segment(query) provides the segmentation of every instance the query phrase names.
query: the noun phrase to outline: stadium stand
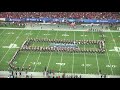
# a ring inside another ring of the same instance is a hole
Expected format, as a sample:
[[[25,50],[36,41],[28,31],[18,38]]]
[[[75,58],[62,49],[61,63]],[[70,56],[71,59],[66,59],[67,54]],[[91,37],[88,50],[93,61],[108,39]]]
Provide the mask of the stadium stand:
[[[38,18],[43,17],[47,17],[51,18],[49,17],[54,18],[74,18],[79,19],[77,18],[82,19],[82,18],[85,19],[120,19],[120,17],[119,12],[0,12],[0,18],[27,18],[25,17],[30,18]]]

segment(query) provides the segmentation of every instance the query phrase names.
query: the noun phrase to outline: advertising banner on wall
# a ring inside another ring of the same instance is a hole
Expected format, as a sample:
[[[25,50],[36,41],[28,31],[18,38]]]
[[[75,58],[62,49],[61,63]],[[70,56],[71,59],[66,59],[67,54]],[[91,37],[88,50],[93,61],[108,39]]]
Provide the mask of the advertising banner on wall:
[[[30,22],[67,22],[65,21],[70,22],[79,22],[92,23],[116,23],[120,22],[120,20],[110,19],[106,20],[104,19],[100,20],[96,19],[77,19],[63,18],[23,18],[19,19],[15,18],[16,19],[6,18],[1,18],[0,20],[9,21],[19,21],[17,22],[21,21],[25,22],[23,21]]]

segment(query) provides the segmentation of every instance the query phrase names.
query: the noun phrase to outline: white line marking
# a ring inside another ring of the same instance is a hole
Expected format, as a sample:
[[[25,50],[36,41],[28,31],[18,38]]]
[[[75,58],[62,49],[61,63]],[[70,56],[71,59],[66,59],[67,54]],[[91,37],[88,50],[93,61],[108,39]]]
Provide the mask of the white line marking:
[[[89,35],[81,35],[82,37],[87,36]]]
[[[61,59],[61,64],[62,62],[63,58],[62,60],[63,54],[62,52]],[[60,64],[59,73],[61,70],[61,66]]]
[[[4,46],[1,48],[20,48],[15,44],[12,43],[8,46]]]
[[[64,63],[56,63],[57,65],[64,66],[66,64]]]
[[[108,51],[111,51],[120,52],[120,47],[113,47],[115,48]]]
[[[73,60],[72,69],[72,73],[73,75],[74,67],[74,51],[73,54]],[[74,33],[74,42],[75,40],[75,31]]]
[[[106,53],[110,66],[111,66],[111,64],[108,52],[107,53],[107,49],[106,51]],[[112,76],[113,74],[112,66],[111,68]],[[106,48],[106,44],[105,43],[105,48]]]
[[[62,36],[66,36],[65,37],[70,35],[66,34],[62,34]]]
[[[85,64],[85,75],[86,73],[86,58],[85,53],[84,51],[84,56]],[[84,46],[84,50],[85,50],[85,44]],[[85,40],[84,36],[83,38]],[[84,35],[84,31],[83,34]]]
[[[38,57],[37,62],[38,64],[39,57],[40,59],[41,51]],[[36,67],[37,64],[36,63],[35,66],[33,70],[33,73],[35,71]]]
[[[49,64],[51,59],[52,53],[52,51],[49,59],[48,64],[46,71],[48,70]],[[58,31],[57,32],[55,38],[56,39]]]
[[[50,57],[48,63],[48,65],[46,71],[48,70],[49,65],[51,58],[52,54],[51,52]]]
[[[26,59],[25,60],[22,66],[23,67],[28,58],[28,57],[30,53],[31,52],[29,52]],[[31,35],[28,35],[27,38],[28,40],[28,37]],[[31,34],[31,31],[30,32]]]
[[[22,66],[23,67],[28,59],[28,58],[30,54],[30,52],[27,56],[27,57],[24,62]]]
[[[4,42],[2,42],[1,46],[5,43],[9,36],[10,38],[10,36],[9,34],[6,39],[5,38]]]
[[[1,36],[4,32],[5,31],[4,29],[0,35]]]
[[[72,69],[72,73],[73,75],[74,67],[74,52],[73,55],[73,60]]]
[[[50,34],[42,34],[47,36],[48,35],[52,35]]]
[[[61,64],[63,59],[63,54],[62,52],[61,59]],[[65,35],[64,40],[65,40],[67,34],[66,33],[65,31]],[[61,66],[60,64],[59,73],[61,70]]]
[[[12,32],[8,32],[10,33],[5,33],[8,34],[15,34]]]
[[[108,60],[110,65],[111,66],[110,59],[109,58],[108,52],[107,53]],[[111,67],[111,71],[113,76],[113,70],[112,70],[112,67]],[[105,47],[106,47],[106,44]],[[106,51],[107,51],[107,50]]]
[[[3,57],[0,61],[1,64],[2,61],[10,50],[12,48],[9,48],[5,55]],[[20,36],[23,31],[23,29],[19,34],[18,36]],[[17,37],[14,42],[13,42],[14,44],[17,40]]]
[[[100,74],[99,71],[100,70],[99,67],[97,55],[97,53],[95,53],[96,55],[96,59],[98,70],[99,75]],[[93,32],[92,31],[93,39],[94,40],[95,40]],[[95,49],[95,44],[94,47]]]
[[[41,55],[41,51],[38,57],[37,62],[38,62]],[[36,64],[33,70],[34,73],[35,70],[37,65]],[[47,33],[48,35],[49,31],[49,29]],[[43,47],[44,45],[46,43],[43,43]],[[47,34],[46,37],[47,39]]]
[[[1,29],[11,29],[15,30],[13,29],[18,30],[44,30],[45,32],[45,29],[40,29],[36,28],[38,29],[34,28],[0,28]],[[87,30],[75,29],[54,29],[54,31],[89,31]],[[104,30],[104,32],[120,32],[120,31],[118,31],[112,30],[114,31],[108,30]],[[47,30],[53,30],[49,28],[48,28]]]
[[[30,54],[30,52],[29,52],[26,59],[25,60],[22,66],[23,67],[28,59],[28,58]],[[37,38],[41,30],[40,30],[36,37]],[[27,38],[30,36],[29,34]],[[31,31],[30,32],[31,34]],[[34,45],[34,44],[33,43],[33,45]]]
[[[110,32],[111,35],[114,40],[115,47],[117,47],[115,39],[113,38],[113,34]],[[118,53],[119,57],[120,57],[119,51]]]
[[[105,66],[108,67],[113,67],[114,68],[118,66],[116,65],[111,65],[113,66],[107,65]]]

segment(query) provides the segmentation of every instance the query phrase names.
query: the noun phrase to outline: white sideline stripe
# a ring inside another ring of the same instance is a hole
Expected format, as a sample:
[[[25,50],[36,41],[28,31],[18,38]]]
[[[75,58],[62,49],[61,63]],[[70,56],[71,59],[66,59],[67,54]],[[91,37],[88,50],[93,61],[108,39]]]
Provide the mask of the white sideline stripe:
[[[38,57],[37,62],[38,62],[41,55],[41,51]],[[33,73],[35,71],[37,64],[35,64],[35,66],[33,70]],[[43,47],[44,45],[46,43],[43,43]],[[49,31],[46,33],[49,34]],[[47,34],[46,37],[47,39]]]
[[[100,74],[99,71],[100,70],[99,67],[97,55],[97,53],[94,54],[96,54],[96,58],[98,70],[99,75]],[[94,40],[95,40],[94,37],[94,35],[92,31],[93,39]],[[95,44],[94,47],[95,49]]]
[[[52,51],[49,59],[48,64],[46,71],[47,69],[48,71],[49,64],[51,59],[52,53]],[[58,31],[57,32],[55,38],[56,39]]]
[[[115,47],[117,47],[115,39],[114,41]],[[113,35],[110,31],[110,33],[112,37],[112,40],[113,38],[114,40]],[[119,51],[118,53],[119,57],[120,57]]]
[[[91,73],[87,74],[79,73],[74,74],[80,76],[81,74],[82,78],[101,78],[101,75]],[[46,78],[43,76],[43,72],[38,72],[40,71],[36,72],[28,72],[27,76],[28,74],[30,76],[32,73],[33,78]],[[9,71],[0,71],[0,78],[4,78],[2,77],[7,78],[9,78],[7,77],[11,74],[10,73]],[[106,78],[120,78],[120,75],[113,75],[107,74]],[[23,73],[22,77],[21,78],[25,78],[26,74],[27,73]],[[71,73],[66,73],[66,75],[71,75]],[[61,75],[64,73],[59,73],[61,77]],[[58,75],[57,71],[55,74],[56,75]],[[19,78],[21,77],[17,77]]]
[[[63,58],[62,60],[63,56],[63,54],[62,52],[61,58],[61,62],[62,64],[62,62]],[[61,71],[61,64],[60,66],[59,71]],[[64,41],[66,37],[65,35],[64,39]],[[66,35],[66,32],[65,33]]]
[[[44,29],[46,30],[43,29],[39,29],[31,28],[3,28],[1,27],[0,29],[10,29],[21,30],[44,30],[44,31],[47,30],[58,31],[89,31],[87,29],[83,30],[84,29],[80,30],[82,29],[74,29],[76,30],[70,29],[54,29],[54,30],[47,28],[49,29]],[[119,31],[111,30],[105,30],[102,32],[120,32],[120,29]]]
[[[54,29],[54,30],[47,28],[49,29],[45,29],[45,30],[60,31],[88,31],[86,30],[82,30],[78,29],[74,30],[72,29]],[[22,30],[44,30],[44,29],[40,29],[30,28],[0,28],[1,29],[9,29]]]
[[[3,57],[0,61],[0,64],[4,58],[10,50],[12,48],[9,48],[5,55]],[[18,38],[17,37],[13,43],[15,43]],[[20,36],[20,34],[24,31],[22,30],[18,36]]]
[[[84,56],[85,64],[85,75],[86,73],[86,56],[84,52]],[[85,46],[84,44],[84,48],[85,50]],[[84,31],[83,34],[84,36]],[[83,38],[85,41],[84,37]]]

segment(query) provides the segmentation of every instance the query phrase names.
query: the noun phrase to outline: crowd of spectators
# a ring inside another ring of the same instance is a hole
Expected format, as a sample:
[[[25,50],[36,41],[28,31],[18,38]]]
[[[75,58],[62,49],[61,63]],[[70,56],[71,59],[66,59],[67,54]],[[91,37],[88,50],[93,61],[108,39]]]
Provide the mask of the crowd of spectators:
[[[0,22],[0,27],[9,27],[13,28],[11,27],[15,28],[19,27],[20,28],[24,28],[25,27],[25,23],[19,22]]]
[[[83,19],[120,19],[120,15],[119,12],[0,12],[0,18],[38,18],[42,17],[57,18],[68,18]]]

